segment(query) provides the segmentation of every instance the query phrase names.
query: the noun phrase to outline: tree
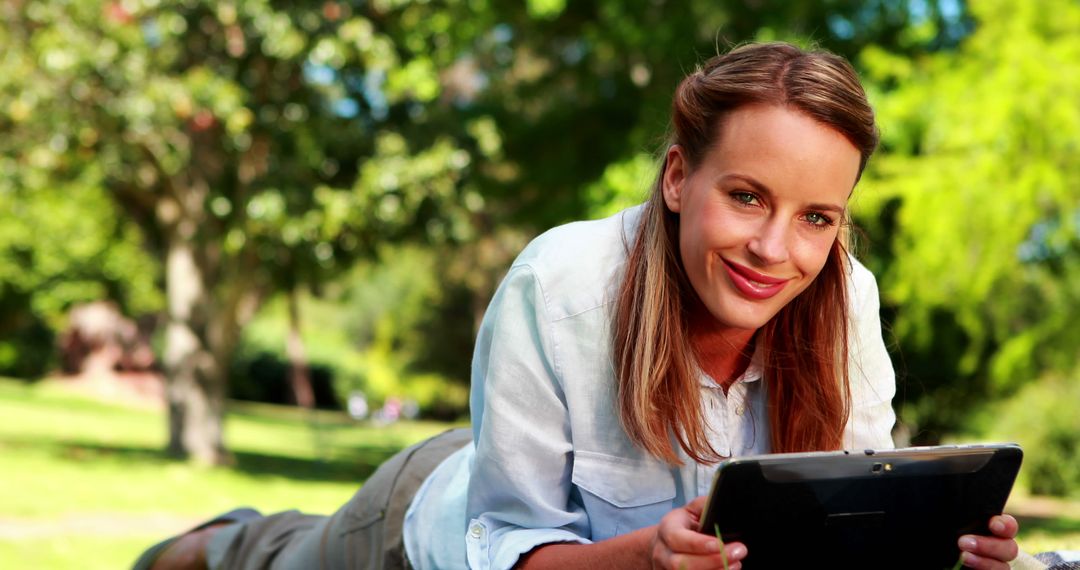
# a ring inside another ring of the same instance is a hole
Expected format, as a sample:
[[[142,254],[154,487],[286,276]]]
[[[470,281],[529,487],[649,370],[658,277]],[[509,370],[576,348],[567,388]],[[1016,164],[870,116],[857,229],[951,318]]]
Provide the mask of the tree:
[[[963,422],[977,403],[1006,395],[1043,372],[1070,373],[1076,364],[1080,299],[1080,155],[1075,138],[1080,130],[1080,7],[1075,2],[1051,0],[1028,3],[989,0],[971,6],[977,23],[974,33],[955,50],[912,61],[873,48],[861,60],[879,89],[875,98],[884,136],[881,156],[875,158],[857,199],[859,218],[872,235],[874,271],[882,277],[882,294],[891,311],[909,373],[907,418],[923,431],[920,440],[931,442]]]
[[[458,210],[457,182],[469,159],[450,136],[416,135],[418,121],[401,119],[423,110],[439,93],[434,61],[446,55],[432,48],[431,37],[449,27],[448,17],[405,31],[409,22],[423,21],[429,9],[392,3],[364,4],[362,13],[335,1],[311,7],[279,7],[267,1],[229,2],[57,2],[4,2],[2,118],[5,158],[54,182],[94,176],[124,216],[138,224],[149,247],[164,258],[164,287],[167,298],[164,365],[168,384],[170,451],[215,464],[228,460],[221,434],[225,372],[240,329],[269,292],[281,287],[283,273],[293,280],[315,279],[370,249],[373,243],[423,224],[429,218],[451,219]]]

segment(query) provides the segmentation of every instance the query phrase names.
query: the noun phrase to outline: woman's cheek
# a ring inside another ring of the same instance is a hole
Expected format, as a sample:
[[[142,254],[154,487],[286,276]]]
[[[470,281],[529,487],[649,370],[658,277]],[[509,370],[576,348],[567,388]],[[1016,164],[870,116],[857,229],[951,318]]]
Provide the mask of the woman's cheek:
[[[834,242],[836,238],[836,231],[820,232],[821,235],[802,240],[793,250],[793,256],[801,272],[812,280],[820,273],[827,261]],[[808,231],[820,231],[812,229]]]

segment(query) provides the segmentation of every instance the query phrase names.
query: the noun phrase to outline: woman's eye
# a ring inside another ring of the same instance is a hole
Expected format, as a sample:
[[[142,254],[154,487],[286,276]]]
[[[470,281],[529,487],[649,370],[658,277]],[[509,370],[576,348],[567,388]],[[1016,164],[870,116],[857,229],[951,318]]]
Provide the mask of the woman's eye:
[[[832,219],[818,212],[810,212],[805,215],[804,219],[813,226],[823,228],[833,225]]]
[[[733,200],[742,205],[753,205],[757,200],[755,195],[751,193],[747,192],[732,192],[731,196]]]

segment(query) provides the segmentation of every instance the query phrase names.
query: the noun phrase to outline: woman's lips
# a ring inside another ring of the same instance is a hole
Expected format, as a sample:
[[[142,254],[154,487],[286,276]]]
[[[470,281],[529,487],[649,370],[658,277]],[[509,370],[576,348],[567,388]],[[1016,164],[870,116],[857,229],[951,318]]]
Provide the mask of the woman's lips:
[[[723,259],[724,265],[736,289],[745,296],[758,300],[764,300],[772,297],[781,291],[789,280],[772,277],[762,274],[740,265]]]

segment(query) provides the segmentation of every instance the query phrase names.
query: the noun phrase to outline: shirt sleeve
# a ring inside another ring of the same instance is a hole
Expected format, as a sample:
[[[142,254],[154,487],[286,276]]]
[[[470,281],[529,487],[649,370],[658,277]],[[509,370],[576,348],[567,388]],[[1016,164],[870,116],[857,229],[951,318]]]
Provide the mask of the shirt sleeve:
[[[874,276],[856,260],[852,259],[851,289],[852,325],[849,335],[849,378],[852,400],[851,417],[845,432],[844,445],[847,449],[887,449],[895,447],[890,433],[897,417],[891,405],[895,392],[895,375],[890,358],[883,339],[879,311],[880,304],[878,288]]]
[[[515,265],[501,284],[487,310],[479,332],[473,360],[471,407],[476,452],[468,489],[466,549],[470,569],[510,569],[523,554],[542,544],[557,542],[589,543],[588,518],[578,501],[571,501],[572,448],[565,396],[559,379],[558,342],[553,333],[541,284],[530,265]]]

